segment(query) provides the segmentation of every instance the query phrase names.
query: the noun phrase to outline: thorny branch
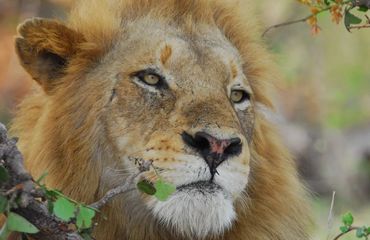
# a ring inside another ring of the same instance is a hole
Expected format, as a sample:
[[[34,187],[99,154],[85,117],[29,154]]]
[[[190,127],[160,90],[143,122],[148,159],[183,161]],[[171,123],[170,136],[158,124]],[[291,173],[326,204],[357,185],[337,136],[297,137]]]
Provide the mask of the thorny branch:
[[[23,157],[16,145],[17,139],[10,139],[7,134],[7,130],[4,125],[0,123],[0,164],[8,170],[10,178],[5,183],[0,183],[0,194],[8,198],[11,203],[11,211],[17,213],[25,218],[40,230],[39,233],[32,235],[32,239],[64,240],[84,240],[77,231],[69,228],[67,223],[60,220],[54,216],[48,211],[45,194],[40,190],[30,174],[26,170],[23,164]],[[90,205],[93,208],[99,209],[108,204],[111,199],[120,194],[128,191],[135,178],[143,172],[148,171],[152,163],[148,161],[141,160],[138,173],[132,174],[124,184],[111,190],[100,200]],[[20,200],[15,203],[15,199]]]

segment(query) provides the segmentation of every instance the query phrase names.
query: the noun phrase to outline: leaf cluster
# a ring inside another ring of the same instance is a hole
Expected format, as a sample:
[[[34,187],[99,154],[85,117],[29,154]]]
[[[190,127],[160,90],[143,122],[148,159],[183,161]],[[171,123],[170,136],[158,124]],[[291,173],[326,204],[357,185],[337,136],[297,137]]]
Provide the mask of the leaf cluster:
[[[159,173],[154,166],[151,167],[153,167],[158,178],[158,180],[153,183],[145,179],[140,181],[137,183],[137,187],[140,191],[149,195],[153,195],[160,201],[166,201],[176,190],[176,186],[170,183],[165,181],[160,175]]]
[[[356,230],[356,237],[360,239],[369,240],[370,234],[370,226],[355,227],[353,226],[354,220],[354,218],[351,212],[346,212],[342,217],[342,226],[340,226],[341,235],[335,239],[338,239],[346,234],[354,230]]]
[[[61,191],[54,189],[48,189],[45,184],[42,184],[42,180],[46,177],[47,173],[45,173],[35,182],[43,191],[47,200],[48,208],[50,213],[53,214],[61,220],[65,222],[74,224],[78,231],[81,233],[91,232],[91,228],[93,227],[93,220],[98,210],[90,207],[87,205],[78,202],[64,195]]]
[[[94,218],[99,210],[87,205],[76,201],[66,196],[60,191],[56,189],[48,189],[43,182],[48,173],[45,173],[33,183],[42,194],[40,201],[47,206],[50,215],[55,216],[60,222],[64,223],[73,231],[77,231],[84,240],[92,239],[91,234],[93,230],[94,222]],[[20,199],[10,199],[10,195],[8,195],[3,190],[0,194],[0,212],[7,216],[6,222],[2,228],[0,234],[0,240],[6,240],[12,232],[17,232],[25,234],[34,234],[40,232],[39,229],[26,219],[15,212],[17,208],[16,202]],[[172,184],[164,180],[159,174],[155,167],[151,164],[158,178],[158,180],[153,183],[146,180],[139,181],[137,184],[137,189],[149,195],[153,195],[160,201],[166,201],[172,193],[176,191],[176,187]],[[10,176],[8,171],[4,166],[0,165],[0,184],[2,185],[7,182]]]
[[[71,225],[79,232],[84,239],[92,239],[89,233],[92,233],[93,219],[95,217],[97,210],[86,205],[73,200],[64,195],[61,191],[54,189],[48,189],[45,184],[41,183],[47,174],[45,172],[35,183],[43,193],[43,198],[45,198],[48,209],[50,213],[62,221]],[[17,208],[16,204],[19,199],[8,199],[7,193],[0,193],[0,213],[4,214],[8,217],[0,232],[0,240],[6,240],[12,232],[17,232],[27,234],[34,234],[39,232],[39,229],[26,219],[13,211]],[[4,166],[0,165],[0,183],[5,183],[9,178],[8,170]]]
[[[366,28],[370,27],[370,21],[365,13],[369,11],[370,4],[369,0],[318,0],[297,0],[301,3],[308,6],[312,14],[302,20],[306,20],[311,27],[313,34],[317,34],[321,29],[318,24],[317,15],[323,12],[329,11],[331,16],[332,21],[338,24],[343,19],[344,27],[349,31],[356,28],[358,29],[362,28]]]

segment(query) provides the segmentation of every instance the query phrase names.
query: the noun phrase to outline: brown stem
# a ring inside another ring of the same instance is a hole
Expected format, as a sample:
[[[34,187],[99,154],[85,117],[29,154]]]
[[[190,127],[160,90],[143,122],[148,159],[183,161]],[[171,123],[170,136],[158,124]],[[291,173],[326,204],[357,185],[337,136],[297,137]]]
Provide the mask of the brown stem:
[[[277,28],[294,24],[302,22],[305,22],[312,17],[317,15],[323,12],[330,10],[331,7],[328,7],[321,10],[314,14],[311,14],[303,18],[295,20],[284,22],[279,24],[273,25],[269,27],[263,32],[262,37],[263,37],[271,30],[275,28]]]
[[[349,29],[357,29],[370,28],[370,24],[366,24],[364,25],[354,26],[350,26]]]

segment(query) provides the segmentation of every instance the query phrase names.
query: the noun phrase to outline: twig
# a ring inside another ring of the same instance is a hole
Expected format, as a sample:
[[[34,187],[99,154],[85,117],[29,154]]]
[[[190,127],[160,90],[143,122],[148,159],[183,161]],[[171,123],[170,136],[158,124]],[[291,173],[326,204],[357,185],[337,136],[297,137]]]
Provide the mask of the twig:
[[[360,229],[360,227],[349,227],[349,229],[345,232],[343,232],[337,235],[333,240],[337,240],[346,234],[354,230]]]
[[[366,28],[370,28],[370,17],[367,15],[365,15],[366,19],[366,23],[362,25],[354,26],[350,26],[349,29],[359,29]],[[370,8],[370,0],[369,0],[368,4]]]
[[[263,32],[262,37],[263,37],[271,30],[275,28],[277,28],[294,24],[302,22],[305,22],[312,17],[316,16],[321,13],[326,11],[330,10],[332,6],[328,6],[328,7],[322,9],[315,13],[309,15],[303,18],[295,20],[284,22],[279,24],[273,25],[269,27]],[[350,3],[351,3],[353,7],[359,7],[363,6],[370,7],[370,0],[358,0],[354,1],[352,0],[348,0],[341,3],[344,5]],[[361,27],[364,28],[366,27]]]
[[[277,28],[294,24],[302,22],[305,22],[312,17],[317,15],[325,11],[331,10],[329,9],[332,7],[329,7],[322,9],[316,13],[312,14],[309,15],[303,18],[295,20],[284,22],[279,24],[273,25],[269,27],[263,32],[262,37],[263,37],[271,30],[275,28]]]
[[[135,174],[130,175],[127,179],[124,184],[117,187],[108,191],[104,196],[103,198],[96,202],[88,206],[92,207],[90,208],[100,209],[113,199],[116,196],[123,193],[128,191],[132,185],[132,184],[137,177],[141,174],[146,171],[149,171],[151,164],[152,166],[152,161],[141,160],[139,164],[139,172]]]
[[[357,29],[370,28],[370,24],[364,24],[366,25],[353,26],[347,27],[350,29]]]

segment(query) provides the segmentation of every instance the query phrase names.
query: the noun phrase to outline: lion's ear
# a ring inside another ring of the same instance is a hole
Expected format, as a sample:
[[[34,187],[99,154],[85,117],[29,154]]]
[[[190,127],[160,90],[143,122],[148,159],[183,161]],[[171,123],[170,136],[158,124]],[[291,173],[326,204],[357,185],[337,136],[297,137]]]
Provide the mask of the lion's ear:
[[[77,46],[84,41],[82,35],[71,29],[70,29],[58,21],[38,18],[32,18],[34,19],[27,20],[18,26],[18,35],[15,42],[16,47],[16,51],[22,65],[25,69],[42,87],[47,93],[51,91],[54,86],[58,84],[58,80],[65,74],[65,70],[69,62],[77,52]]]

